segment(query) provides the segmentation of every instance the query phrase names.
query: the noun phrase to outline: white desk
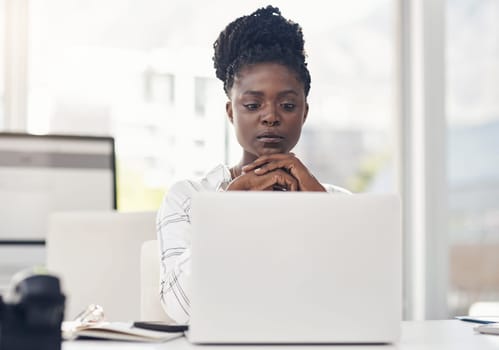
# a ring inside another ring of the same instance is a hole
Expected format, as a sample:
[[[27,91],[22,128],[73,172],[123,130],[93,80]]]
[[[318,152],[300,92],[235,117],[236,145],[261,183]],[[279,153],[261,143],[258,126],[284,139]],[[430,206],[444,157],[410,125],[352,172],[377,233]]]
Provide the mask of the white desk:
[[[217,348],[225,350],[265,350],[269,349],[276,350],[283,350],[287,348],[293,350],[309,349],[314,347],[323,350],[327,349],[336,350],[362,350],[366,349],[387,350],[395,349],[406,350],[410,349],[419,350],[454,350],[458,349],[475,350],[499,349],[499,336],[478,334],[473,331],[475,324],[454,320],[444,321],[402,322],[402,338],[398,344],[383,346],[337,346],[331,345],[305,346],[198,346],[190,344],[184,337],[160,344],[118,342],[110,341],[81,341],[63,342],[62,350],[114,350],[118,349],[157,350],[192,350],[196,349],[209,350]]]

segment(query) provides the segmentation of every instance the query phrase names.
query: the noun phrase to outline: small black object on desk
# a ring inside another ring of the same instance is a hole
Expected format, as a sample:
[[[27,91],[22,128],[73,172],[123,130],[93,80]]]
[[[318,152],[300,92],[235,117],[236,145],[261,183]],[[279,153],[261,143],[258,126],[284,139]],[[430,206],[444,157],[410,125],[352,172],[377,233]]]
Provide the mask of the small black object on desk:
[[[54,276],[43,274],[30,273],[25,277],[14,281],[3,298],[0,297],[0,350],[61,350],[61,323],[63,319],[65,296],[61,293],[59,279]]]
[[[153,321],[149,322],[143,321],[138,321],[133,323],[133,327],[151,330],[164,332],[171,333],[180,333],[184,332],[188,330],[188,325],[178,325],[174,324],[174,325],[166,323],[167,322],[157,321]]]

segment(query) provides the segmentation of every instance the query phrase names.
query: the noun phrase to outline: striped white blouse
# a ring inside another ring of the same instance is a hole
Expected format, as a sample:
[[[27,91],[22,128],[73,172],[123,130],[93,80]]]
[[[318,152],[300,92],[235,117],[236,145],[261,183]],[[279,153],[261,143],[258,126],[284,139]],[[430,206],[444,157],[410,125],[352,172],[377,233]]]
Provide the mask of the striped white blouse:
[[[199,181],[184,180],[173,185],[165,197],[157,215],[157,222],[156,226],[160,249],[160,295],[161,303],[167,315],[181,325],[189,322],[190,294],[189,278],[190,272],[190,209],[192,196],[195,192],[204,191],[224,191],[232,179],[229,168],[222,163],[209,172]],[[350,193],[346,190],[332,185],[322,184],[329,193]]]

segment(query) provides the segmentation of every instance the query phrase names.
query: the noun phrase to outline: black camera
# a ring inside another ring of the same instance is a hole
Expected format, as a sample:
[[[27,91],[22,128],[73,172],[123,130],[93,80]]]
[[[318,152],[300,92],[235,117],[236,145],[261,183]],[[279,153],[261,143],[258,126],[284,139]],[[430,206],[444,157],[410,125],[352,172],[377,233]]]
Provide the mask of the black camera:
[[[63,319],[65,298],[61,291],[58,277],[52,275],[36,273],[31,271],[18,273],[13,279],[11,285],[3,297],[0,296],[0,350],[59,350],[61,346],[61,324]]]

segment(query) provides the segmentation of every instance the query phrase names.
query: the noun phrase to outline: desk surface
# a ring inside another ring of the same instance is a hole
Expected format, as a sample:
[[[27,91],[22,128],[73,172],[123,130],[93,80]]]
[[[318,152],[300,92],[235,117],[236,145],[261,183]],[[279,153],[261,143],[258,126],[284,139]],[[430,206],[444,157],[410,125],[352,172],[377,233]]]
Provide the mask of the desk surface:
[[[316,346],[290,346],[291,350],[300,350],[315,347],[323,350],[327,349],[338,350],[358,350],[371,349],[382,350],[393,349],[402,350],[413,349],[452,350],[459,349],[476,350],[499,349],[499,335],[487,335],[479,334],[473,331],[475,324],[454,320],[446,320],[444,321],[407,321],[402,323],[402,335],[401,340],[398,344],[383,346],[336,346],[332,345]],[[244,350],[263,349],[284,350],[288,346],[196,346],[191,344],[184,338],[180,338],[167,342],[158,344],[105,341],[81,341],[63,342],[62,350],[83,350],[90,349],[103,350],[128,349],[147,350],[151,349],[160,350],[187,350],[200,349],[207,350],[218,348],[225,350]]]

